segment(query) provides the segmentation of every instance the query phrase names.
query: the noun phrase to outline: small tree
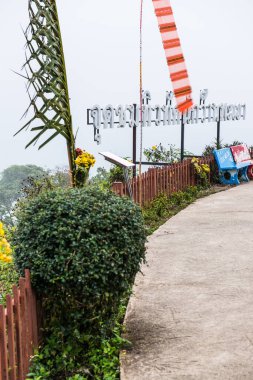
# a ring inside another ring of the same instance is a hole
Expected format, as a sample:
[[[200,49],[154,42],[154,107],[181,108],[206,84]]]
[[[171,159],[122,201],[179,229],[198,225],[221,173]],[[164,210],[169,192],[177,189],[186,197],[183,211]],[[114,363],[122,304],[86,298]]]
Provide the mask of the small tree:
[[[13,224],[12,215],[13,205],[17,200],[20,196],[22,188],[29,177],[34,177],[41,178],[47,173],[44,169],[35,165],[13,165],[6,169],[1,173],[0,188],[0,220],[4,220],[8,224]]]

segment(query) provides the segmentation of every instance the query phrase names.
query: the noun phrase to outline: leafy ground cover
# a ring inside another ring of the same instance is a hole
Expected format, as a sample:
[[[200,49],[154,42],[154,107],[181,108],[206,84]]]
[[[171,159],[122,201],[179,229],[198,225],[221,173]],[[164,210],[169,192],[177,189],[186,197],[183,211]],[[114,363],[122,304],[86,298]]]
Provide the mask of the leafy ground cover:
[[[217,192],[226,190],[227,187],[218,186],[214,186],[206,188],[200,186],[188,187],[185,191],[180,191],[173,194],[169,197],[165,194],[161,194],[148,205],[143,208],[143,214],[147,235],[150,235],[157,229],[162,225],[169,219],[185,208],[199,198],[213,194]]]
[[[35,380],[55,379],[52,374],[57,370],[56,366],[63,369],[61,379],[74,380],[88,380],[92,379],[97,380],[120,380],[120,351],[129,346],[130,342],[122,338],[122,333],[124,329],[123,322],[129,297],[128,296],[122,300],[115,318],[111,323],[111,327],[102,324],[99,332],[92,336],[87,331],[80,335],[79,334],[78,339],[82,338],[84,344],[88,345],[89,349],[83,349],[82,353],[82,357],[79,363],[74,363],[75,369],[69,367],[72,363],[68,362],[72,356],[73,363],[77,353],[73,352],[73,342],[69,341],[69,343],[64,345],[60,344],[59,338],[51,336],[40,350],[35,353],[30,373],[27,378]],[[76,373],[70,376],[71,371]],[[76,334],[73,339],[77,338]]]

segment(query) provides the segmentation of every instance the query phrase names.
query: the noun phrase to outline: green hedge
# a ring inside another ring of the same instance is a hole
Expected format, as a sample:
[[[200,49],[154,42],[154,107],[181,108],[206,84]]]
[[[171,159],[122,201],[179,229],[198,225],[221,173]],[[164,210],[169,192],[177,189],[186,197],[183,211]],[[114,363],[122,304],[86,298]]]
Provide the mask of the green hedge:
[[[88,187],[83,189],[72,189],[43,192],[35,198],[24,203],[18,213],[18,223],[14,238],[15,250],[15,263],[21,275],[25,268],[30,268],[33,285],[42,302],[44,343],[39,352],[34,358],[29,379],[49,379],[59,380],[77,378],[92,378],[97,379],[104,378],[117,379],[108,374],[116,364],[110,363],[100,355],[108,345],[112,351],[118,352],[120,340],[114,338],[115,324],[118,318],[122,298],[126,297],[145,256],[145,246],[146,236],[141,209],[126,198],[120,198],[111,192]]]
[[[107,192],[96,189],[67,189],[69,190],[47,192],[42,194],[27,204],[20,217],[15,235],[15,262],[22,275],[26,267],[31,270],[33,286],[39,294],[56,298],[64,296],[64,301],[70,299],[81,300],[94,311],[102,310],[103,312],[108,305],[110,309],[129,287],[139,269],[145,253],[145,234],[141,210],[128,199],[118,197],[111,192]]]

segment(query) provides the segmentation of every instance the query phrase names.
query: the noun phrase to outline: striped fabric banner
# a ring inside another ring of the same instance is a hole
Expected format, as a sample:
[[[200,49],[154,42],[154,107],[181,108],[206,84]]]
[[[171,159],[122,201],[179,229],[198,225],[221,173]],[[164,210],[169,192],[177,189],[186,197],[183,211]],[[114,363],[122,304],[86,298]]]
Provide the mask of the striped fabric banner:
[[[154,5],[155,11],[158,21],[159,26],[166,55],[167,63],[169,67],[172,82],[177,103],[177,107],[180,112],[184,112],[193,106],[192,95],[192,90],[190,84],[187,70],[178,34],[173,13],[170,2],[170,0],[152,0]]]

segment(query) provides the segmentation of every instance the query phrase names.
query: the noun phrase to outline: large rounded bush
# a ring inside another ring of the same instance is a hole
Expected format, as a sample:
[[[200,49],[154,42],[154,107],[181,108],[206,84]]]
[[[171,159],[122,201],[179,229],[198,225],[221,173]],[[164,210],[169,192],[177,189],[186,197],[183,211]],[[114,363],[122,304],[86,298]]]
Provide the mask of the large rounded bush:
[[[25,208],[19,214],[19,218],[15,236],[15,262],[21,274],[28,267],[31,271],[33,285],[39,294],[46,296],[64,297],[81,301],[93,308],[98,304],[100,308],[116,301],[128,289],[140,267],[145,254],[145,233],[141,211],[139,207],[126,198],[120,198],[111,192],[107,192],[92,188],[73,189],[45,192],[26,204]]]

